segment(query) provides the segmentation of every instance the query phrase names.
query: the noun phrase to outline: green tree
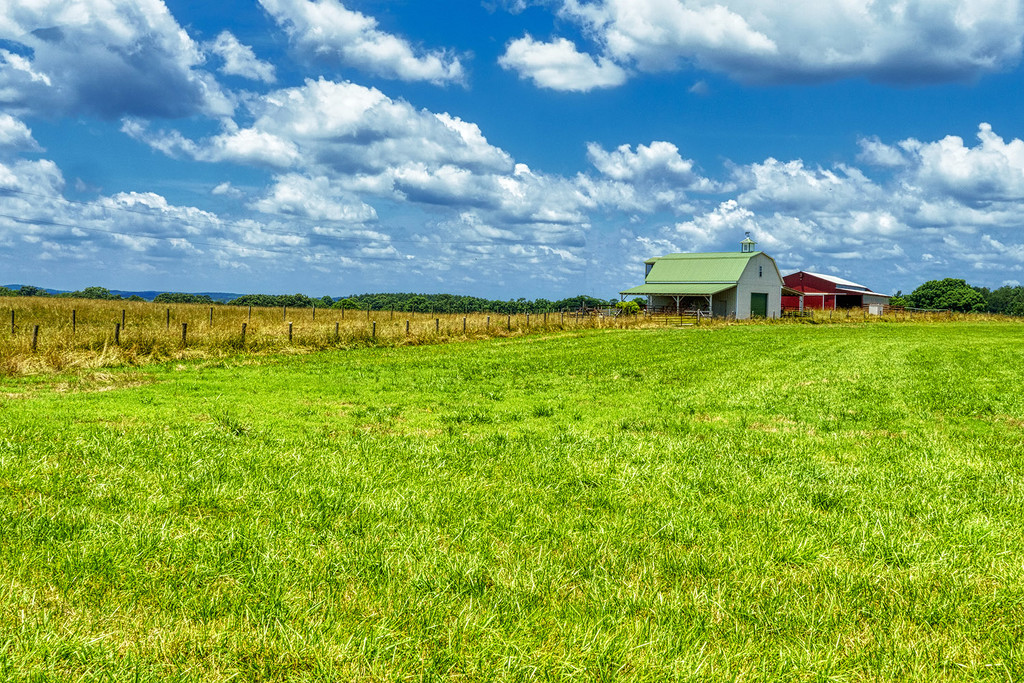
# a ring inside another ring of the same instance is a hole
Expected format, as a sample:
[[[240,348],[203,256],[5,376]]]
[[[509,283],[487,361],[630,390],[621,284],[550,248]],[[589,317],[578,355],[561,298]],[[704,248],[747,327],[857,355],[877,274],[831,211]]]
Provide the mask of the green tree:
[[[173,303],[196,304],[207,304],[214,303],[212,299],[209,295],[202,295],[183,293],[175,293],[165,292],[158,295],[153,299],[154,303]]]
[[[907,297],[908,302],[912,307],[931,309],[946,309],[961,312],[981,312],[986,310],[987,304],[982,294],[963,279],[946,278],[942,280],[934,280],[923,283]]]
[[[113,294],[107,289],[103,287],[91,286],[71,294],[77,298],[104,300],[118,300],[123,297]]]
[[[1024,316],[1024,287],[1006,285],[990,292],[988,296],[988,311],[995,313],[1016,316]]]
[[[28,285],[22,285],[18,291],[18,296],[30,296],[45,297],[51,295],[44,289],[39,287]]]
[[[344,298],[340,299],[332,304],[332,308],[337,309],[345,309],[350,310],[359,308],[359,304],[355,299],[351,298]]]
[[[639,304],[634,300],[630,301],[621,301],[615,304],[615,307],[620,310],[623,314],[630,315],[636,315],[641,311]]]

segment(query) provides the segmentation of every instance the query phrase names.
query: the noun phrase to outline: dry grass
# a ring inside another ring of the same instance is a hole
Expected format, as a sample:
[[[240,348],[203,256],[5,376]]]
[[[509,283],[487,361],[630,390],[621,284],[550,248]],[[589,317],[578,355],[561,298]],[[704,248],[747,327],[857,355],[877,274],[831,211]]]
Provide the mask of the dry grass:
[[[14,297],[0,301],[0,375],[15,376],[51,373],[65,370],[144,365],[159,361],[217,358],[242,354],[295,353],[369,346],[420,345],[593,329],[652,328],[670,326],[694,327],[693,319],[584,316],[567,313],[517,315],[485,314],[431,314],[382,311],[374,312],[326,309],[290,309],[116,301]],[[810,317],[738,321],[725,319],[701,320],[700,327],[713,329],[736,325],[793,324],[867,324],[907,322],[942,322],[972,320],[1009,320],[1000,316],[948,313],[891,313],[884,316],[869,316],[858,310],[842,311],[813,311]]]
[[[381,346],[419,345],[599,328],[639,327],[645,324],[643,318],[615,318],[556,313],[506,316],[498,314],[430,314],[383,311],[371,312],[349,310],[245,307],[24,297],[3,299],[0,333],[0,374],[10,376],[38,374],[65,370],[138,365],[169,360],[213,358],[243,354],[296,353],[374,345]]]

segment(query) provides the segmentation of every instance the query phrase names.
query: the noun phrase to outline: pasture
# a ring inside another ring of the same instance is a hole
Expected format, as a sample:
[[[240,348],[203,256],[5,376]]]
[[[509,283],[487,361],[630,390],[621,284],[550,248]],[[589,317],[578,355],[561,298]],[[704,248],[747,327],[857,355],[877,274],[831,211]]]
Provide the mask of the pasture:
[[[679,329],[579,329],[438,345],[361,345],[300,355],[232,353],[146,365],[0,377],[0,680],[342,681],[479,680],[770,681],[1009,681],[1024,678],[1024,325],[1012,322],[879,323],[835,325],[754,324]]]
[[[378,311],[305,308],[278,308],[191,304],[161,304],[138,301],[32,297],[3,297],[0,309],[5,311],[0,330],[0,374],[14,375],[88,368],[146,364],[169,359],[196,359],[245,354],[297,353],[362,346],[393,346],[517,336],[545,332],[599,328],[640,327],[647,322],[635,316],[611,318],[560,312],[508,315],[493,313],[411,313],[389,310]]]

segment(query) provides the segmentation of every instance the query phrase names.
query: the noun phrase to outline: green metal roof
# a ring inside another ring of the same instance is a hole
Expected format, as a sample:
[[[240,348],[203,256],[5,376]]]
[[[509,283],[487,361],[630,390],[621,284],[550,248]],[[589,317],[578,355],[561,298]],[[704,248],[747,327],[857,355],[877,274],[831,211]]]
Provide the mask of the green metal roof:
[[[713,252],[711,253],[677,253],[651,259],[644,263],[653,264],[645,280],[646,285],[665,283],[727,283],[734,285],[740,278],[749,260],[763,252]]]
[[[656,283],[643,285],[619,292],[623,295],[712,295],[737,286],[733,283],[674,283],[660,284]]]

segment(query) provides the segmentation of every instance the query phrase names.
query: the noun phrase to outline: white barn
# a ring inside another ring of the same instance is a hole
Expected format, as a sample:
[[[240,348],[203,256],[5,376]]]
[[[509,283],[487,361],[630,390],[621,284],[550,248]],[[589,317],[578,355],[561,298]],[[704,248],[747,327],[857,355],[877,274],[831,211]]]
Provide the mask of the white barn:
[[[742,241],[740,252],[675,253],[646,260],[645,284],[619,292],[622,297],[641,295],[647,297],[648,310],[672,313],[699,312],[717,317],[732,317],[738,319],[757,317],[777,318],[781,316],[783,288],[789,292],[773,259],[763,252],[754,250],[755,243],[748,237]]]

